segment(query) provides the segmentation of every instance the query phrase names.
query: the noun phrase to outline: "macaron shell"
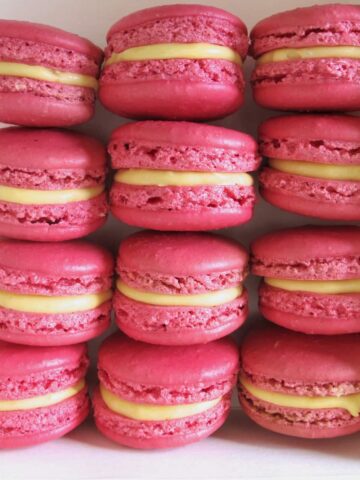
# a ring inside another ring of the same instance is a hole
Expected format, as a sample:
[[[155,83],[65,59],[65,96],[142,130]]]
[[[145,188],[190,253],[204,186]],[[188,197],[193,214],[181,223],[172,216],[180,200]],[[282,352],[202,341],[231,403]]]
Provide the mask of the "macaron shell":
[[[114,299],[115,320],[120,329],[131,338],[144,342],[161,345],[190,345],[206,343],[226,336],[233,332],[243,324],[248,314],[247,295],[246,291],[238,299],[220,306],[208,308],[196,307],[164,307],[149,305],[133,301],[117,292]]]
[[[34,445],[56,439],[63,436],[73,430],[85,420],[89,413],[90,409],[90,404],[86,392],[82,391],[75,396],[49,407],[39,408],[31,410],[7,412],[0,412],[0,449],[16,448]]]
[[[97,390],[94,397],[95,422],[98,429],[106,436],[119,444],[134,448],[148,449],[161,448],[171,448],[181,446],[195,442],[207,437],[213,433],[222,426],[230,412],[230,400],[229,396],[224,397],[219,404],[201,414],[191,416],[176,420],[158,421],[137,421],[117,414],[108,409]]]

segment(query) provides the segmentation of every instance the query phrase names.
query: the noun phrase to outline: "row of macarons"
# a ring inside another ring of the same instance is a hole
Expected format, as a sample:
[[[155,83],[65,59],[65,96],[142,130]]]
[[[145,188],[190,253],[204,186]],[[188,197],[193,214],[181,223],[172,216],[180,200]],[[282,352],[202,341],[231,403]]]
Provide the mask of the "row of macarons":
[[[310,115],[287,115],[267,119],[259,128],[259,145],[250,135],[221,127],[188,122],[154,121],[133,122],[121,126],[113,132],[107,148],[116,171],[110,193],[111,212],[118,218],[129,225],[158,230],[197,231],[224,228],[241,224],[251,219],[256,199],[251,172],[259,167],[262,155],[268,158],[268,164],[263,167],[259,176],[261,194],[270,203],[288,211],[324,219],[351,221],[360,221],[360,118],[355,116],[314,114]],[[57,129],[34,129],[22,127],[8,127],[0,130],[0,235],[18,239],[40,241],[58,241],[79,238],[91,233],[104,224],[109,209],[106,188],[107,157],[104,146],[94,138],[78,133]]]
[[[111,335],[101,345],[97,362],[99,382],[92,395],[92,401],[96,426],[105,436],[121,445],[136,448],[168,448],[189,444],[209,436],[222,426],[230,413],[232,390],[237,383],[239,400],[244,412],[259,425],[275,432],[304,438],[332,438],[360,432],[360,335],[309,336],[267,324],[248,332],[239,350],[235,342],[227,337],[205,344],[189,346],[171,346],[153,345],[133,340],[118,332]],[[85,378],[89,363],[85,344],[51,347],[23,346],[0,341],[0,448],[17,448],[56,439],[71,431],[83,422],[90,412],[90,402]]]
[[[219,8],[197,5],[170,5],[141,10],[119,20],[109,29],[99,87],[99,98],[105,107],[116,114],[132,118],[155,118],[190,120],[212,119],[225,116],[237,110],[243,104],[244,84],[242,65],[248,52],[249,40],[246,26],[239,18]],[[360,7],[356,5],[329,4],[304,8],[280,13],[259,22],[251,32],[251,54],[257,61],[251,78],[255,101],[268,108],[284,110],[353,111],[360,109],[360,87],[358,82],[360,59],[359,35]],[[29,126],[68,126],[86,122],[93,114],[99,73],[104,56],[102,50],[86,39],[53,27],[26,22],[0,20],[0,122]]]
[[[112,303],[114,263],[112,255],[101,246],[81,241],[54,243],[1,240],[0,248],[0,339],[14,343],[42,346],[68,345],[87,341],[103,333],[110,326],[110,315],[113,307],[117,326],[131,338],[152,344],[173,345],[190,345],[207,343],[232,333],[244,323],[248,314],[248,295],[243,283],[249,272],[249,255],[241,244],[223,236],[207,233],[141,231],[128,237],[121,242],[116,264],[117,274],[115,294]],[[251,246],[251,273],[264,278],[259,289],[259,310],[266,319],[289,329],[309,334],[322,334],[326,335],[360,333],[360,228],[355,226],[307,226],[268,233],[255,240]]]

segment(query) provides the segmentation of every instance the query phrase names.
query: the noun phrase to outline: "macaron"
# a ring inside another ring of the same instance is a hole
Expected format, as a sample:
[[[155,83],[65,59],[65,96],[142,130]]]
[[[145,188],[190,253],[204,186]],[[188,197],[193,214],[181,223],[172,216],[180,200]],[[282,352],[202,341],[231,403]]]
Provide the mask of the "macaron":
[[[53,129],[32,129],[12,127],[0,129],[0,235],[18,239],[41,241],[60,241],[82,237],[96,230],[105,223],[108,209],[105,191],[106,157],[105,147],[97,140],[79,133]]]
[[[281,434],[312,439],[321,438],[332,438],[350,434],[360,431],[360,334],[332,336],[311,336],[293,332],[273,326],[268,326],[250,332],[243,342],[241,349],[241,363],[239,379],[239,400],[244,412],[255,422],[265,428]]]
[[[62,347],[46,347],[42,348],[11,344],[0,340],[0,449],[30,446],[58,438],[75,429],[88,416],[90,404],[88,398],[85,377],[89,362],[86,349],[84,344]]]
[[[254,241],[251,246],[252,256],[252,273],[264,277],[259,289],[259,308],[265,318],[286,328],[310,334],[321,334],[328,335],[360,332],[360,228],[355,226],[307,226],[268,233]]]
[[[360,12],[360,5],[328,4],[300,8],[276,14],[257,23],[250,34],[252,55],[257,61],[251,80],[255,102],[264,107],[281,110],[320,111],[355,111],[360,109],[360,36],[359,32]]]
[[[70,126],[86,122],[93,116],[97,85],[97,79],[103,56],[102,51],[87,39],[54,27],[22,21],[0,20],[0,122],[28,126]]]
[[[147,449],[176,447],[195,442],[209,436],[223,425],[230,411],[230,398],[232,389],[235,384],[238,370],[238,350],[236,344],[228,338],[215,341],[205,345],[187,346],[163,346],[147,344],[135,341],[117,333],[105,340],[99,351],[98,370],[100,385],[93,399],[96,426],[105,436],[122,445],[135,448]]]
[[[255,201],[255,195],[252,177],[247,173],[258,168],[260,161],[255,140],[247,134],[221,127],[185,122],[145,121],[125,124],[112,133],[108,148],[113,168],[117,169],[110,195],[111,209],[114,216],[130,225],[157,230],[188,230],[197,231],[223,228],[241,224],[251,220]]]
[[[350,221],[360,221],[360,117],[340,115],[292,115],[270,118],[259,126],[259,147],[261,154],[268,158],[268,166],[263,169],[259,176],[261,194],[270,203],[285,210],[317,218]]]
[[[100,79],[99,97],[104,106],[111,111],[122,116],[133,118],[157,118],[187,120],[219,118],[234,112],[242,105],[244,96],[244,80],[242,70],[242,64],[246,57],[248,48],[248,38],[246,26],[239,18],[221,9],[202,5],[184,5],[177,4],[150,8],[133,13],[121,19],[112,26],[107,35],[107,46],[105,50],[105,60]]]
[[[119,275],[114,301],[115,320],[121,330],[134,339],[154,344],[173,345],[188,345],[208,342],[227,335],[242,325],[248,315],[248,299],[247,292],[242,283],[248,273],[248,253],[238,242],[216,235],[197,233],[171,233],[143,231],[126,238],[120,245],[117,263],[117,271]]]
[[[111,309],[113,261],[111,254],[102,247],[84,242],[42,243],[2,240],[0,244],[0,339],[20,344],[46,346],[74,344],[86,341],[104,332],[110,324],[110,315]]]

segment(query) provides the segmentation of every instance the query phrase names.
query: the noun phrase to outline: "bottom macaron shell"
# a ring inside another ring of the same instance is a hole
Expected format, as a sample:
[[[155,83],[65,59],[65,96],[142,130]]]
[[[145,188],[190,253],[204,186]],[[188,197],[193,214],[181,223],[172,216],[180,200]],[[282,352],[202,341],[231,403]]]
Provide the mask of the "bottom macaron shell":
[[[274,432],[286,435],[310,439],[333,438],[351,434],[360,431],[360,417],[352,417],[349,413],[344,410],[338,409],[325,409],[309,410],[281,407],[256,399],[251,395],[247,393],[246,396],[241,391],[239,394],[239,401],[246,415],[259,425]]]
[[[264,199],[273,205],[278,207],[284,210],[307,216],[332,220],[344,220],[355,221],[360,220],[360,182],[354,182],[330,180],[325,180],[293,175],[277,171],[270,168],[265,168],[260,175],[260,192]]]
[[[267,319],[279,325],[289,329],[309,334],[318,334],[333,335],[360,332],[360,298],[359,294],[346,294],[328,295],[303,292],[293,292],[280,289],[262,283],[259,290],[259,308],[262,315]]]
[[[73,430],[83,422],[89,414],[90,408],[90,403],[85,389],[75,396],[57,404],[47,407],[30,410],[15,411],[9,412],[0,412],[0,448],[15,448],[34,445],[56,439],[64,435]]]
[[[335,82],[315,81],[307,83],[280,84],[275,82],[271,85],[270,81],[265,85],[256,85],[253,89],[253,94],[255,102],[263,107],[278,110],[319,111],[356,111],[360,109],[360,96],[359,91],[360,87],[359,83],[343,81]]]
[[[205,82],[169,80],[153,81],[142,81],[107,84],[100,85],[99,96],[100,100],[107,109],[119,115],[132,118],[148,118],[190,120],[202,120],[224,117],[236,111],[243,103],[243,91],[235,84],[220,84],[212,85]]]
[[[11,93],[0,92],[0,121],[6,123],[26,126],[43,127],[55,127],[70,126],[84,123],[92,118],[94,111],[94,106],[93,102],[69,102],[54,98],[37,96],[30,93],[19,93],[9,92]]]
[[[115,293],[114,302],[115,320],[120,329],[127,335],[135,339],[148,343],[164,345],[188,345],[209,342],[225,336],[233,332],[243,324],[248,314],[248,296],[246,290],[240,297],[226,304],[214,307],[168,307],[152,305],[136,302],[118,292]]]
[[[239,225],[248,222],[251,218],[253,214],[253,206],[245,207],[240,210],[215,209],[211,211],[207,209],[190,211],[146,211],[134,208],[114,207],[111,210],[112,214],[126,224],[149,229],[164,231],[201,231],[214,230]]]
[[[226,395],[216,406],[200,414],[175,420],[157,421],[140,421],[131,419],[115,413],[108,409],[97,390],[93,400],[94,408],[95,422],[98,429],[106,436],[112,440],[122,445],[134,448],[147,449],[178,447],[198,441],[209,436],[221,427],[226,420],[230,412],[230,395]]]
[[[51,346],[76,344],[85,342],[100,335],[108,328],[110,324],[111,302],[109,301],[95,309],[81,312],[62,314],[39,314],[23,312],[0,308],[0,339],[13,343],[38,346]]]

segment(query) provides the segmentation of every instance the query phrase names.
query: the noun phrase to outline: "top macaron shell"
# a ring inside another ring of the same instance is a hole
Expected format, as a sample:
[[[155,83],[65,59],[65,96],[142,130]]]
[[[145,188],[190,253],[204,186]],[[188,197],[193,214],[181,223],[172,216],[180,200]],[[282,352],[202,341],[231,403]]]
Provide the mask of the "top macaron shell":
[[[243,102],[244,83],[241,66],[232,61],[219,58],[190,58],[175,58],[170,56],[162,59],[155,59],[119,62],[104,67],[101,77],[99,96],[103,104],[112,111],[123,116],[134,118],[195,119],[204,119],[222,117],[235,111]],[[243,22],[235,16],[218,8],[199,5],[179,5],[158,6],[136,12],[122,19],[113,25],[107,35],[108,45],[104,53],[107,61],[113,53],[119,53],[135,47],[163,44],[171,44],[175,45],[197,44],[203,48],[205,44],[229,48],[244,60],[248,49],[247,29]]]
[[[98,140],[82,134],[63,130],[32,129],[11,127],[0,130],[0,209],[2,213],[0,224],[0,234],[13,238],[42,241],[52,241],[65,240],[82,237],[97,229],[105,222],[107,213],[107,202],[104,190],[106,167],[106,154],[103,146]],[[63,199],[51,200],[53,194],[62,195]],[[66,192],[70,192],[76,199],[72,200]],[[37,200],[41,195],[41,202]],[[49,198],[45,195],[49,192]]]
[[[351,173],[349,167],[360,169],[360,118],[354,116],[338,115],[310,115],[290,115],[271,118],[262,123],[259,128],[259,149],[261,154],[270,159],[270,166],[264,168],[260,174],[260,191],[266,200],[276,206],[299,214],[326,219],[355,221],[360,219],[360,180],[359,173]],[[328,167],[335,166],[335,170]],[[271,165],[273,158],[275,163]],[[283,162],[287,160],[292,163]]]
[[[38,243],[7,240],[1,240],[0,248],[0,339],[26,345],[65,345],[83,342],[100,334],[110,325],[111,295],[113,265],[112,255],[105,249],[96,245],[84,242]],[[83,306],[86,296],[93,296],[89,306]],[[48,305],[59,299],[57,306]],[[74,300],[78,299],[78,304],[74,307]],[[71,308],[67,305],[71,301]],[[37,300],[36,307],[33,301]]]
[[[4,70],[0,85],[0,121],[7,123],[29,126],[68,126],[82,123],[90,119],[94,113],[95,91],[95,85],[103,55],[101,49],[86,39],[54,27],[34,23],[10,20],[0,20],[1,41],[0,52],[0,61],[5,62],[1,66]],[[61,75],[78,74],[86,78],[87,83],[81,84],[83,77],[79,77],[79,83],[63,82]],[[19,71],[15,73],[12,69],[7,73],[7,62],[11,62],[15,66],[19,65]]]
[[[256,194],[252,185],[243,185],[229,180],[229,184],[216,184],[216,175],[220,173],[241,173],[255,170],[259,165],[260,161],[255,140],[244,133],[215,126],[184,122],[146,121],[123,125],[113,132],[108,148],[112,161],[112,167],[119,169],[128,169],[136,174],[137,169],[148,169],[154,173],[165,170],[172,172],[173,181],[177,178],[174,172],[200,172],[214,174],[214,181],[209,185],[209,178],[202,184],[176,185],[176,181],[170,185],[162,182],[154,185],[144,184],[127,184],[120,180],[114,182],[110,195],[112,211],[122,221],[137,226],[159,230],[206,230],[223,228],[246,222],[251,217]],[[140,180],[146,180],[145,173]]]
[[[325,111],[329,110],[352,111],[360,109],[360,86],[356,79],[359,75],[360,59],[353,55],[339,54],[325,58],[317,57],[298,58],[294,57],[287,61],[274,61],[258,64],[253,72],[252,81],[255,101],[264,107],[282,110],[302,110]],[[255,59],[259,59],[262,55],[275,50],[307,48],[311,50],[315,47],[360,47],[360,39],[357,26],[360,20],[360,7],[353,5],[330,4],[312,6],[279,13],[261,21],[251,30],[252,53]]]
[[[246,289],[239,288],[247,274],[248,268],[248,254],[241,245],[232,240],[217,235],[189,233],[159,233],[147,231],[131,235],[121,243],[117,263],[119,281],[114,300],[115,319],[119,327],[128,335],[138,340],[155,344],[170,345],[187,345],[208,342],[225,336],[233,332],[245,321],[248,310]],[[199,295],[206,295],[213,303],[199,300]],[[227,289],[239,289],[229,297]]]

